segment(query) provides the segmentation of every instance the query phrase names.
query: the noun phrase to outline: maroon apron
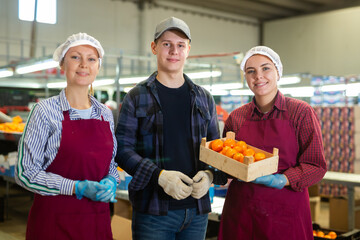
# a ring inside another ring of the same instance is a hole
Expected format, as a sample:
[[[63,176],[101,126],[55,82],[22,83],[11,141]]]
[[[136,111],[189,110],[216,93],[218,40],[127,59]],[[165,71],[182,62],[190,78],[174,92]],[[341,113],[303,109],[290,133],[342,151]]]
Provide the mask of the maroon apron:
[[[79,201],[75,195],[70,196],[66,195],[46,196],[35,194],[34,202],[29,214],[27,228],[26,239],[47,240],[60,239],[58,240],[73,239],[95,240],[112,239],[110,212],[108,203],[96,202],[84,197]],[[63,112],[64,120],[62,123],[62,135],[59,149],[56,157],[45,172],[57,174],[66,178],[76,180],[84,180],[99,181],[108,174],[110,163],[112,158],[113,146],[113,140],[109,122],[99,120],[95,119],[77,120],[70,120],[69,111]]]
[[[310,213],[309,198],[307,188],[302,192],[296,192],[287,186],[280,190],[262,185],[258,184],[242,182],[233,180],[229,186],[222,213],[218,239],[223,240],[239,239],[254,240],[290,240],[302,240],[313,239],[312,226],[312,222]],[[297,165],[298,146],[294,128],[289,120],[287,111],[283,112],[284,120],[278,119],[273,119],[258,121],[254,121],[247,119],[241,128],[236,130],[236,139],[243,140],[251,145],[272,153],[274,147],[279,148],[279,162],[278,173],[282,173],[287,169]]]

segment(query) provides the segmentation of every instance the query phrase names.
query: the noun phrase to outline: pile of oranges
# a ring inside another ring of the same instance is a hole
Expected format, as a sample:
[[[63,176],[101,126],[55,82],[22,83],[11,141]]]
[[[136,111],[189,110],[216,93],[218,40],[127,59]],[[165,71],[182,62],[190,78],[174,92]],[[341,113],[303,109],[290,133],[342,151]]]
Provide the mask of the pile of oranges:
[[[313,236],[320,237],[326,239],[335,239],[337,238],[337,234],[333,231],[328,232],[330,233],[325,234],[323,231],[319,230],[313,230]]]
[[[209,148],[226,156],[234,159],[238,161],[243,163],[244,161],[244,156],[253,156],[255,161],[259,161],[265,159],[266,157],[264,153],[262,152],[255,152],[255,150],[249,147],[248,146],[245,141],[236,141],[233,139],[227,139],[224,141],[221,139],[217,139],[215,140],[214,140],[210,143]]]
[[[0,123],[0,131],[9,132],[23,132],[25,125],[25,124],[20,116],[16,116],[12,118],[12,122]]]

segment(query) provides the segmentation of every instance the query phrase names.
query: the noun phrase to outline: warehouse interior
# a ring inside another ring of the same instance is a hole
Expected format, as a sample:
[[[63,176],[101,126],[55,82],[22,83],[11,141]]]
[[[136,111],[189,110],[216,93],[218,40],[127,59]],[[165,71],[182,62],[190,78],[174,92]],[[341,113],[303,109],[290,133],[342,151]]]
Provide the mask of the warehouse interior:
[[[114,117],[120,112],[116,107],[120,105],[124,96],[129,90],[156,70],[156,59],[150,49],[156,24],[167,17],[174,16],[184,20],[191,29],[191,50],[183,71],[196,83],[206,88],[216,99],[220,99],[222,108],[229,113],[252,99],[253,93],[249,90],[239,65],[247,50],[256,45],[269,46],[279,54],[284,67],[283,78],[278,82],[279,90],[287,96],[307,101],[315,110],[321,123],[325,154],[329,173],[335,173],[309,189],[313,223],[325,232],[332,230],[347,237],[342,239],[360,239],[359,199],[360,173],[360,62],[358,58],[360,51],[358,44],[360,40],[360,0],[215,0],[201,1],[179,0],[47,0],[0,0],[0,111],[11,118],[18,116],[26,123],[30,109],[36,102],[58,94],[66,85],[65,75],[52,60],[53,51],[71,34],[82,32],[88,33],[100,41],[105,51],[103,63],[94,85],[95,97],[102,103],[115,102]],[[16,185],[12,177],[21,130],[0,128],[0,226],[0,239],[25,239],[27,215],[32,203],[32,194]],[[226,186],[215,186],[215,192],[219,194],[214,202],[212,215],[209,219],[208,239],[215,239],[221,212],[223,192]],[[119,201],[113,208],[114,215],[131,218],[126,185],[119,191]],[[127,182],[128,176],[123,175],[123,184]],[[31,68],[40,64],[45,67]]]

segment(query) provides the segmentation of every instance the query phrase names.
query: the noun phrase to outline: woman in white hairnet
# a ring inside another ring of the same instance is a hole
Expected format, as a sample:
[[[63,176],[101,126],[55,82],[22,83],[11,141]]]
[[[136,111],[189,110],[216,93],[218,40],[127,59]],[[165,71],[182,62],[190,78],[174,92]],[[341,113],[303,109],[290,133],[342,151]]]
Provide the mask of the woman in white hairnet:
[[[274,147],[279,149],[279,159],[278,172],[274,174],[260,177],[252,182],[232,181],[228,190],[224,205],[219,232],[219,239],[224,240],[234,239],[261,240],[267,239],[280,240],[302,240],[313,239],[312,224],[309,202],[308,187],[320,181],[326,172],[326,163],[324,157],[322,138],[320,125],[316,114],[310,105],[302,101],[284,96],[278,89],[277,82],[281,77],[283,68],[279,55],[269,48],[264,46],[257,46],[247,52],[241,64],[241,68],[243,72],[250,90],[254,93],[253,101],[233,111],[225,124],[224,133],[231,131],[236,132],[236,140],[243,140],[249,144],[271,153]]]
[[[116,186],[119,178],[114,160],[117,144],[114,138],[114,125],[112,113],[106,106],[98,102],[89,92],[98,73],[104,53],[102,46],[96,39],[84,33],[79,33],[71,36],[54,51],[53,59],[58,62],[66,77],[67,87],[61,91],[59,95],[39,102],[32,109],[29,115],[23,135],[19,143],[18,158],[15,175],[16,182],[23,187],[35,193],[34,201],[28,217],[26,239],[46,240],[53,239],[112,239],[110,220],[109,202],[115,202],[115,196]]]

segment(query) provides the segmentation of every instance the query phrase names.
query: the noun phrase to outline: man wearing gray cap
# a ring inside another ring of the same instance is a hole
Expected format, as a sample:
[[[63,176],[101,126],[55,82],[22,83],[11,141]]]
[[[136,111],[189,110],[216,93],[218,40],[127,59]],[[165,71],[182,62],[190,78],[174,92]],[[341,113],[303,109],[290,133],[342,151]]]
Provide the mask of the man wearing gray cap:
[[[208,215],[211,209],[208,190],[212,182],[219,184],[225,184],[227,178],[221,178],[221,173],[210,168],[203,163],[199,161],[199,148],[201,140],[204,136],[209,140],[219,138],[219,132],[215,104],[213,99],[209,92],[192,82],[183,72],[184,65],[190,51],[191,34],[189,28],[185,22],[175,17],[170,17],[157,24],[151,48],[152,52],[157,58],[157,70],[146,80],[136,85],[125,97],[120,114],[116,133],[116,137],[119,145],[116,160],[121,168],[134,177],[129,185],[129,197],[133,207],[133,217],[132,221],[133,239],[159,240],[184,239],[205,239]]]

